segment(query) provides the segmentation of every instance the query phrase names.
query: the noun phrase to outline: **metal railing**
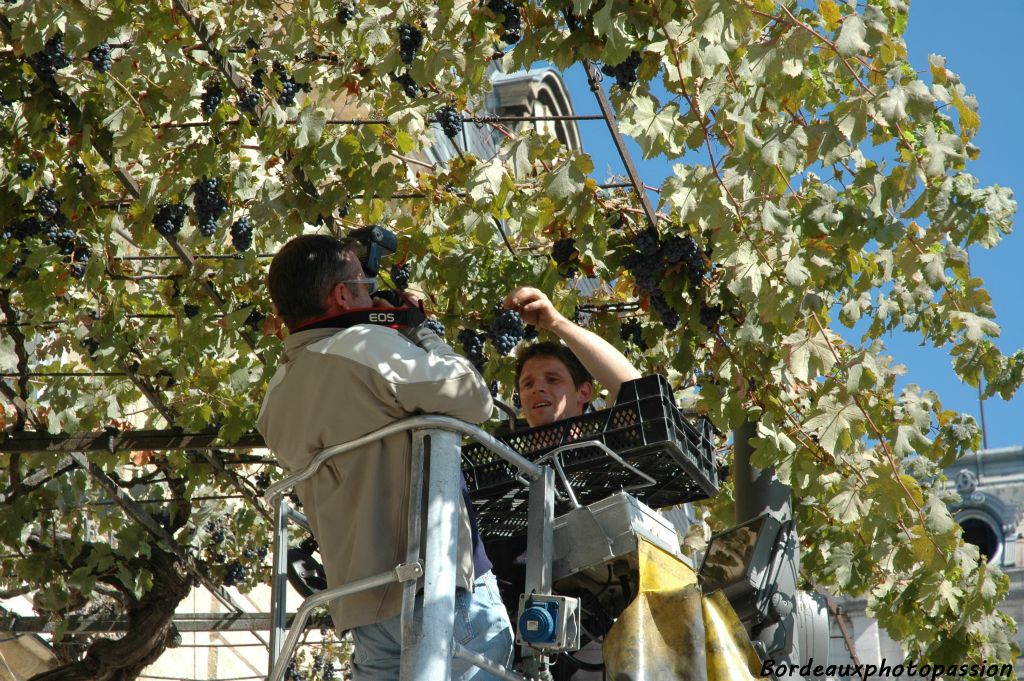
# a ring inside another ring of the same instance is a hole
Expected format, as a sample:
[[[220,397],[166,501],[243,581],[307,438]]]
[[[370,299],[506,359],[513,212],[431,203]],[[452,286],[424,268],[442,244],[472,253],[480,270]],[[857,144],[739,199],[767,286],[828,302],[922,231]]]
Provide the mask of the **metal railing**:
[[[600,440],[585,440],[560,446],[537,459],[537,464],[543,464],[550,460],[553,464],[566,492],[570,502],[575,509],[582,508],[573,490],[560,458],[563,452],[591,448],[597,448],[614,461],[639,477],[645,478],[646,482],[638,483],[623,487],[622,491],[631,491],[648,487],[657,484],[656,479],[627,462]]]
[[[459,657],[510,681],[525,681],[521,674],[503,668],[453,642],[460,490],[459,486],[461,437],[470,437],[520,470],[529,483],[526,593],[551,594],[554,499],[554,469],[531,462],[481,429],[448,416],[426,415],[405,418],[355,440],[322,450],[304,469],[270,486],[263,495],[273,505],[274,524],[270,654],[268,681],[281,681],[312,610],[337,598],[396,582],[403,583],[401,618],[402,640],[401,681],[450,678],[452,656]],[[408,541],[405,561],[391,570],[315,593],[303,601],[286,636],[287,548],[288,524],[291,519],[309,528],[304,516],[290,506],[284,494],[298,483],[310,478],[331,458],[392,435],[410,431],[412,439],[412,467],[409,492]],[[523,671],[533,677],[547,662],[535,649],[523,647]],[[422,562],[420,561],[424,469],[427,468],[427,511]],[[417,626],[413,616],[418,581],[423,578],[422,622]]]

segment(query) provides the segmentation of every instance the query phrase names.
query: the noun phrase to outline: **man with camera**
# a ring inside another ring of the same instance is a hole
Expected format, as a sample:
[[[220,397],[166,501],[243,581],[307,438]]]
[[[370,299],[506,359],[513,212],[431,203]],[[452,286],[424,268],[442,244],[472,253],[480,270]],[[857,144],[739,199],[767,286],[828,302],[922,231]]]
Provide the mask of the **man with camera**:
[[[472,365],[423,325],[396,329],[368,322],[367,308],[393,308],[386,300],[373,297],[377,281],[366,274],[357,253],[359,244],[323,235],[302,235],[284,245],[271,263],[268,281],[273,305],[291,332],[285,340],[281,364],[268,385],[257,426],[285,469],[291,473],[305,467],[321,449],[356,439],[404,417],[421,413],[445,414],[475,424],[489,418],[493,404],[486,384]],[[315,476],[295,486],[318,543],[331,588],[392,569],[405,560],[411,448],[409,433],[399,433],[331,459]],[[459,522],[455,640],[504,667],[512,657],[511,627],[475,523],[464,483]],[[351,630],[354,644],[352,667],[354,681],[399,679],[401,585],[396,583],[334,600],[330,610],[337,631]],[[457,658],[452,661],[452,680],[490,681],[494,677]]]

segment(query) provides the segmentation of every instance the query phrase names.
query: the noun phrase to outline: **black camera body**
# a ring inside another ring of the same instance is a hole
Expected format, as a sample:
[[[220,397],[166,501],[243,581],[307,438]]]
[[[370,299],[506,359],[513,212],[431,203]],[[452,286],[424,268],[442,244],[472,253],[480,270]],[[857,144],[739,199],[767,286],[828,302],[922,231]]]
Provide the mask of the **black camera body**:
[[[421,305],[414,305],[397,290],[383,290],[373,293],[372,298],[384,300],[394,307],[376,307],[369,310],[352,312],[347,315],[354,323],[370,323],[396,328],[415,327],[422,323],[426,317]],[[346,237],[360,244],[359,255],[360,263],[365,274],[370,277],[378,277],[382,259],[395,253],[397,249],[397,237],[393,232],[379,225],[371,225],[350,231]]]
[[[348,238],[357,242],[361,245],[359,257],[364,271],[368,276],[375,277],[379,274],[382,258],[393,254],[397,249],[397,237],[393,232],[379,225],[371,225],[366,227],[353,230],[347,234]]]

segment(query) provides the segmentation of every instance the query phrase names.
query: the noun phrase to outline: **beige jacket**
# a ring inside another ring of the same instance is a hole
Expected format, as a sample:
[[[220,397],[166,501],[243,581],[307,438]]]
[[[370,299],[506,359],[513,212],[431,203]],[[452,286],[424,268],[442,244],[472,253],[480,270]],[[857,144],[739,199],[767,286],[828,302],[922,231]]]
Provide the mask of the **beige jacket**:
[[[303,469],[318,452],[329,446],[350,441],[409,415],[424,413],[444,414],[475,424],[489,418],[493,403],[485,382],[470,362],[442,343],[428,353],[397,331],[381,326],[359,325],[344,329],[331,328],[300,331],[285,338],[282,363],[269,383],[256,426],[285,469],[291,473]],[[328,585],[332,587],[387,571],[405,560],[411,448],[409,433],[395,435],[333,458],[312,478],[295,487],[317,540],[326,570]],[[399,615],[402,589],[397,583],[333,601],[330,608],[338,632]],[[460,499],[461,518],[459,533],[457,585],[471,589],[474,577],[468,513]]]

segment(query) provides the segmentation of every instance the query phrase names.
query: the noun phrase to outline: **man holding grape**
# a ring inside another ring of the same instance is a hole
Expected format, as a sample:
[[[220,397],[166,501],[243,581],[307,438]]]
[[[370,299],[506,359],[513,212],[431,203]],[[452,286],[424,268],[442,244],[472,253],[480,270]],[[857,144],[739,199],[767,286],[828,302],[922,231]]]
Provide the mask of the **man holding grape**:
[[[548,297],[535,287],[520,287],[511,292],[503,301],[504,307],[517,311],[524,322],[554,334],[561,342],[538,342],[520,347],[516,357],[515,378],[522,406],[522,415],[530,427],[542,426],[581,415],[593,399],[595,378],[607,391],[606,403],[613,404],[623,383],[640,377],[640,373],[619,350],[596,334],[579,326],[558,312]],[[524,535],[488,542],[486,547],[499,580],[505,583],[505,603],[510,612],[515,612],[519,593],[524,589],[526,539]],[[576,669],[574,665],[559,664],[553,669],[556,679],[602,678]]]
[[[563,343],[543,342],[525,346],[517,353],[516,384],[522,405],[522,415],[532,428],[580,415],[593,397],[593,382],[595,378],[608,392],[606,403],[614,403],[622,383],[639,378],[640,373],[619,350],[596,334],[579,326],[558,312],[547,296],[537,288],[519,287],[504,299],[504,307],[518,311],[524,322],[554,333]]]

